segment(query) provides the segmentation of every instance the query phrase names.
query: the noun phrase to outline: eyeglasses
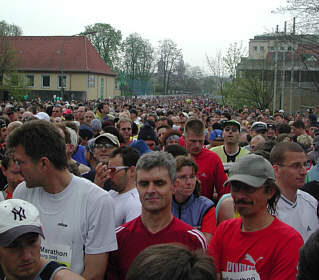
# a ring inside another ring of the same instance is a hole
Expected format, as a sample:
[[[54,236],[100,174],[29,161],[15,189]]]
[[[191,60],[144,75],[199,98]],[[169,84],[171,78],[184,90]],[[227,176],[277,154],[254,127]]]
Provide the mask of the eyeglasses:
[[[13,161],[16,165],[20,166],[24,164],[26,161],[19,160],[17,159],[13,159]]]
[[[296,162],[289,165],[279,164],[277,165],[284,167],[288,167],[296,170],[304,168],[306,168],[306,169],[310,167],[311,163],[311,161],[307,161],[302,163],[300,162]]]
[[[234,127],[227,127],[223,129],[225,130],[223,131],[230,132],[228,131],[237,132],[238,130],[238,128]]]
[[[105,143],[106,144],[102,143],[100,144],[96,144],[95,143],[94,148],[101,149],[105,148],[106,149],[111,149],[115,148],[113,145]]]
[[[111,173],[114,174],[120,171],[121,170],[130,168],[128,167],[130,166],[125,166],[111,167],[111,166],[106,169]]]
[[[232,182],[230,183],[230,187],[232,192],[238,192],[242,189],[245,193],[251,194],[257,191],[258,188],[257,187],[253,187],[243,183],[236,181],[238,182]]]
[[[128,131],[132,130],[132,128],[122,128],[119,130],[126,131],[127,130]]]

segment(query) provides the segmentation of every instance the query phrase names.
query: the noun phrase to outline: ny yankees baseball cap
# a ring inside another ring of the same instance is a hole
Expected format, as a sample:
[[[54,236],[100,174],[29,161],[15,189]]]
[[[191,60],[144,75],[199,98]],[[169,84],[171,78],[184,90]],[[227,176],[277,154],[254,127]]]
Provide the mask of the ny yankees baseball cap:
[[[0,246],[7,247],[14,241],[18,238],[24,234],[29,233],[37,233],[44,237],[43,232],[41,227],[40,216],[38,209],[30,203],[23,200],[17,199],[8,199],[0,202]]]

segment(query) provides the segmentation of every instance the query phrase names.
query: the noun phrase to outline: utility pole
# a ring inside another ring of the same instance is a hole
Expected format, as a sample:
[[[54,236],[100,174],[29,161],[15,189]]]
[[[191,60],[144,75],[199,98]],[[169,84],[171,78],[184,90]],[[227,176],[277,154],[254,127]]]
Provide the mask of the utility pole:
[[[285,58],[286,60],[285,44],[283,44],[283,51],[282,56],[283,54],[282,72],[282,84],[281,101],[281,109],[284,110],[284,103],[285,85],[285,66],[286,68],[285,61],[286,63]],[[286,42],[287,23],[285,20],[284,27],[284,41],[282,42]]]
[[[292,103],[293,97],[293,91],[294,73],[294,64],[295,46],[295,18],[293,18],[293,30],[291,38],[292,38],[292,60],[291,71],[290,88],[290,94],[289,107],[289,111],[291,115],[293,111],[292,106],[293,108],[293,101]]]
[[[275,41],[275,61],[274,78],[274,87],[273,104],[273,114],[276,110],[276,106],[277,92],[277,80],[278,62],[278,25],[276,26]]]
[[[285,51],[282,52],[283,56],[282,71],[282,85],[281,100],[281,109],[284,110],[284,100],[285,84]]]

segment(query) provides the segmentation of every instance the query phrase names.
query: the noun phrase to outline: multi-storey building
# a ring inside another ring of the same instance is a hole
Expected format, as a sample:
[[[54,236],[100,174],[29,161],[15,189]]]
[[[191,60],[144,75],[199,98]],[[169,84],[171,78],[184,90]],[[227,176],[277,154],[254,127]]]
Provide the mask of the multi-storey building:
[[[319,104],[319,36],[311,35],[299,35],[278,32],[270,34],[255,36],[249,43],[249,56],[243,59],[237,67],[238,74],[245,75],[254,74],[258,73],[263,83],[272,83],[274,88],[273,91],[275,99],[275,109],[283,109],[286,111],[295,111],[305,107],[310,107]]]

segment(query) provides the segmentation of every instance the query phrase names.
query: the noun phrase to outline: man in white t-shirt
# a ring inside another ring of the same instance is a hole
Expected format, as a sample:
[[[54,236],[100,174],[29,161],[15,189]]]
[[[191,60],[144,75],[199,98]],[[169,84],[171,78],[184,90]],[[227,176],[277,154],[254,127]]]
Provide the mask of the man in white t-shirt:
[[[136,164],[140,156],[140,154],[135,148],[123,146],[113,151],[109,159],[108,166],[102,166],[97,168],[96,176],[105,178],[105,180],[111,179],[110,184],[112,190],[109,191],[115,202],[115,226],[117,227],[137,217],[141,214],[141,204],[136,187],[135,176],[134,178]]]
[[[67,159],[65,141],[55,126],[48,122],[39,120],[26,123],[12,132],[8,140],[8,149],[14,150],[14,160],[19,166],[25,181],[18,186],[13,194],[13,198],[19,198],[30,202],[38,208],[41,217],[45,238],[41,245],[41,256],[48,259],[55,260],[68,266],[75,272],[80,274],[87,279],[103,279],[108,263],[108,252],[112,251],[117,249],[114,221],[114,209],[113,200],[107,192],[85,179],[72,175],[67,168]]]
[[[319,228],[319,222],[317,213],[318,203],[316,199],[306,192],[299,190],[299,188],[303,186],[307,172],[307,156],[301,146],[296,143],[284,142],[286,143],[278,143],[271,151],[270,159],[274,169],[277,183],[281,191],[281,195],[277,205],[277,217],[284,222],[293,227],[301,234],[305,243],[311,234]]]

